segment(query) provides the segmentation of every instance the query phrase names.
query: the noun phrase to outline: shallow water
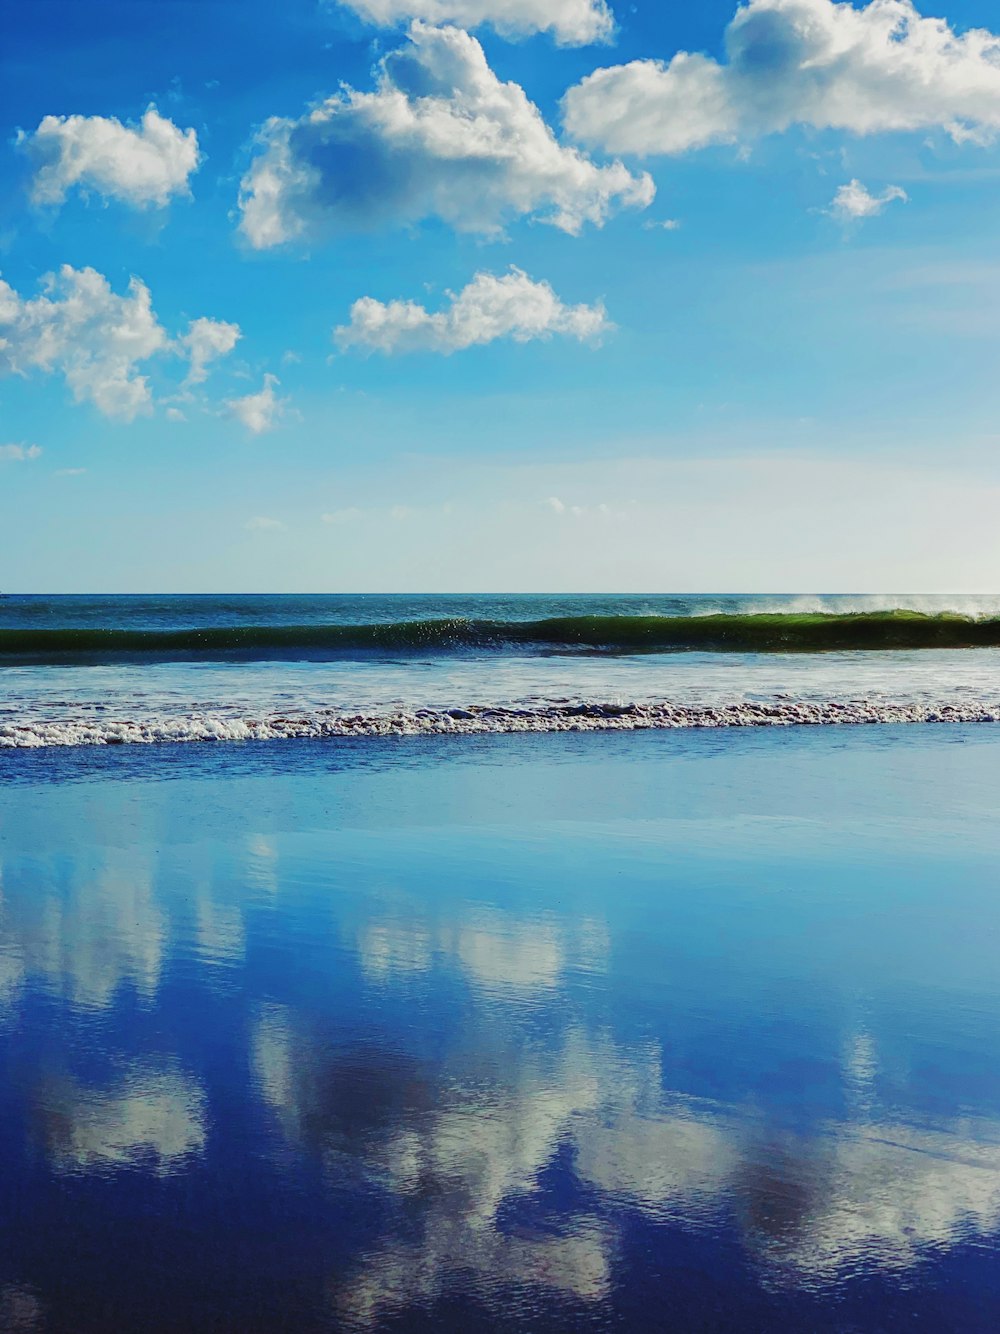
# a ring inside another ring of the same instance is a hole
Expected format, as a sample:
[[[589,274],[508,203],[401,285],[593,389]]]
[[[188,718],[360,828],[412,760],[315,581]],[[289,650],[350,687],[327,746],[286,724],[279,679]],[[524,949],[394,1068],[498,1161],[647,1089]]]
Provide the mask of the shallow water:
[[[994,1330],[1000,1318],[1000,1060],[997,867],[1000,740],[991,729],[957,728],[448,739],[132,751],[16,752],[5,757],[0,834],[0,1136],[0,1329],[163,1330]]]
[[[208,652],[180,661],[158,659],[155,650],[110,661],[76,650],[29,663],[0,653],[0,750],[120,742],[263,739],[338,730],[345,716],[362,716],[366,730],[378,732],[387,718],[400,731],[451,730],[450,719],[414,719],[419,710],[515,709],[535,727],[550,727],[548,712],[565,704],[668,705],[693,712],[764,705],[782,709],[782,721],[795,721],[795,705],[860,705],[865,716],[894,717],[893,710],[909,710],[918,718],[943,708],[1000,719],[1000,648],[934,648],[821,652],[570,652],[504,641],[434,650],[418,643],[392,650],[286,646],[278,659],[254,656],[275,651],[272,644],[224,661]],[[0,599],[0,634],[197,633],[247,627],[397,626],[451,618],[512,625],[552,617],[692,617],[699,621],[714,614],[867,614],[899,605],[934,614],[949,609],[974,617],[994,617],[1000,608],[997,597],[816,596],[774,597],[537,596],[504,597],[25,597]],[[481,724],[495,732],[521,725],[499,714]]]

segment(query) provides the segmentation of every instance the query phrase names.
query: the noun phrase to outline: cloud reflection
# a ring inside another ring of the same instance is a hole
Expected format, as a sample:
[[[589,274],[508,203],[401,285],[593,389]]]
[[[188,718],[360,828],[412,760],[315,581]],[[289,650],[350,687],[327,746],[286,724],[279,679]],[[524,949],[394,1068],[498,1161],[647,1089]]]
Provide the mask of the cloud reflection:
[[[550,920],[513,921],[498,912],[482,911],[471,921],[438,925],[394,918],[372,921],[358,933],[358,952],[362,969],[370,979],[382,983],[411,979],[430,972],[436,958],[457,965],[475,987],[487,992],[551,992],[560,985],[570,963],[588,972],[604,972],[609,946],[607,925],[589,918],[570,927]]]
[[[3,939],[0,951],[0,1000],[12,1002],[21,984],[31,975],[43,980],[49,989],[80,1009],[97,1010],[109,1008],[120,985],[129,981],[144,1000],[151,1003],[158,987],[167,945],[167,918],[155,900],[153,863],[149,858],[119,850],[109,854],[100,866],[84,869],[64,881],[53,866],[32,866],[7,889],[0,924]]]
[[[199,1084],[190,1076],[176,1069],[152,1069],[140,1066],[112,1085],[101,1088],[88,1087],[72,1079],[50,1081],[37,1095],[37,1118],[53,1168],[60,1173],[101,1172],[139,1166],[164,1177],[183,1167],[205,1148],[207,1120],[205,1099]]]
[[[408,1220],[406,1236],[390,1236],[366,1257],[336,1298],[340,1316],[366,1326],[414,1303],[435,1299],[461,1274],[469,1284],[491,1289],[510,1283],[540,1285],[591,1303],[609,1295],[616,1228],[598,1213],[576,1212],[558,1226],[505,1228],[500,1217],[505,1206],[538,1194],[540,1176],[564,1145],[574,1145],[587,1128],[607,1124],[612,1146],[606,1157],[608,1174],[625,1170],[613,1147],[628,1136],[645,1106],[656,1103],[660,1086],[660,1067],[654,1051],[624,1053],[606,1036],[572,1030],[558,1049],[529,1043],[465,1056],[466,1070],[431,1071],[406,1054],[375,1048],[338,1052],[297,1034],[290,1013],[272,1008],[263,1016],[254,1039],[254,1061],[260,1090],[289,1139],[322,1155],[328,1172],[342,1182],[356,1174],[397,1198]],[[690,1163],[685,1170],[692,1182],[704,1176],[717,1146],[707,1128],[686,1123],[669,1142],[690,1152],[700,1134],[702,1167]],[[667,1141],[661,1138],[650,1150],[659,1154]]]
[[[1000,1126],[986,1126],[991,1142],[982,1142],[984,1126],[954,1122],[942,1128],[921,1130],[901,1124],[824,1125],[810,1140],[781,1145],[758,1145],[745,1154],[734,1184],[736,1196],[750,1207],[744,1220],[750,1244],[771,1271],[782,1275],[785,1281],[831,1282],[860,1268],[899,1270],[913,1267],[934,1252],[970,1236],[993,1234],[1000,1226]],[[780,1197],[798,1199],[798,1204],[779,1226],[760,1209],[761,1202]],[[797,1193],[788,1190],[791,1181],[799,1186]]]
[[[0,1285],[0,1330],[5,1334],[27,1334],[45,1328],[44,1309],[41,1302],[29,1288],[14,1284]]]
[[[297,1032],[292,1013],[274,1008],[263,1015],[253,1042],[258,1085],[289,1143],[319,1154],[331,1179],[378,1187],[394,1199],[406,1226],[391,1228],[334,1293],[339,1317],[367,1328],[415,1304],[427,1304],[458,1286],[489,1294],[512,1284],[540,1285],[585,1302],[599,1302],[610,1293],[623,1216],[633,1211],[659,1224],[737,1229],[766,1283],[826,1286],[861,1268],[900,1270],[969,1235],[993,1233],[1000,1225],[1000,1126],[956,1122],[925,1129],[864,1120],[820,1124],[807,1135],[780,1134],[756,1112],[695,1101],[667,1092],[658,1048],[618,1044],[607,1032],[571,1027],[555,1042],[510,1035],[467,1045],[462,1034],[445,1070],[380,1046],[345,1052]],[[579,1204],[554,1212],[546,1194],[546,1173],[570,1171]],[[868,1044],[855,1048],[855,1075],[875,1055]],[[521,1220],[515,1229],[509,1223],[512,1208]]]

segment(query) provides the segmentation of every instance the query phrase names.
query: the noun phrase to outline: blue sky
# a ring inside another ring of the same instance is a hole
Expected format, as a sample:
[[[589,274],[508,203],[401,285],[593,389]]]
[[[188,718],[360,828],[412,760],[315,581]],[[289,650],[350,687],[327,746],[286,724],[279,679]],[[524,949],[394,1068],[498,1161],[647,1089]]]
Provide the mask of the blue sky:
[[[818,0],[603,5],[599,0],[214,0],[39,0],[3,6],[0,190],[0,587],[18,591],[664,589],[987,591],[1000,587],[997,341],[1000,85],[1000,22],[986,0],[918,11],[903,0],[853,6]]]

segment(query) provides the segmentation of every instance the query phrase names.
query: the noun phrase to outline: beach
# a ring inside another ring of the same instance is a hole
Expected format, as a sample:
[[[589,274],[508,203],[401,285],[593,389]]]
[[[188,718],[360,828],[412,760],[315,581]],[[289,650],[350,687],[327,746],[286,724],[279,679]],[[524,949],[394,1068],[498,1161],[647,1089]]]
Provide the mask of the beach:
[[[63,747],[6,752],[0,835],[3,881],[0,1023],[4,1173],[0,1321],[9,1329],[276,1330],[995,1329],[1000,1307],[994,1252],[1000,1225],[1000,1080],[996,1033],[998,908],[995,900],[1000,736],[991,726],[950,725],[305,740],[208,746]]]
[[[39,0],[4,8],[0,164],[0,1334],[999,1334],[1000,1308],[1000,488],[996,386],[1000,37],[996,0],[927,7],[919,0],[114,0]]]

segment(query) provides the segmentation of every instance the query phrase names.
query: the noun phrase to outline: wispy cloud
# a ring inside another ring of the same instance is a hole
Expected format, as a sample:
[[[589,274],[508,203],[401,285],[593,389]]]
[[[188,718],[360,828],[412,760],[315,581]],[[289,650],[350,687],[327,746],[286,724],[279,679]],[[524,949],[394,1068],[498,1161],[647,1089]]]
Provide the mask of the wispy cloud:
[[[200,317],[191,321],[188,331],[177,340],[178,350],[189,360],[189,370],[185,382],[188,387],[203,383],[208,375],[208,367],[212,362],[229,354],[243,334],[238,324],[204,317]]]
[[[859,180],[853,179],[848,183],[840,186],[827,211],[838,220],[845,222],[859,221],[879,215],[893,201],[908,202],[909,196],[900,186],[890,185],[880,195],[872,195]]]
[[[274,428],[280,421],[286,410],[287,400],[278,397],[276,389],[280,382],[274,375],[266,373],[261,391],[238,398],[227,400],[225,405],[229,412],[253,434],[261,434]]]
[[[617,509],[605,502],[589,505],[569,504],[556,496],[550,496],[541,504],[557,515],[566,515],[576,518],[621,519],[627,517],[627,510]]]
[[[357,507],[347,507],[333,511],[323,513],[320,520],[326,525],[336,525],[354,522],[363,517],[364,511]]]
[[[11,443],[0,445],[0,461],[13,462],[19,462],[35,460],[41,456],[43,451],[37,444]]]

